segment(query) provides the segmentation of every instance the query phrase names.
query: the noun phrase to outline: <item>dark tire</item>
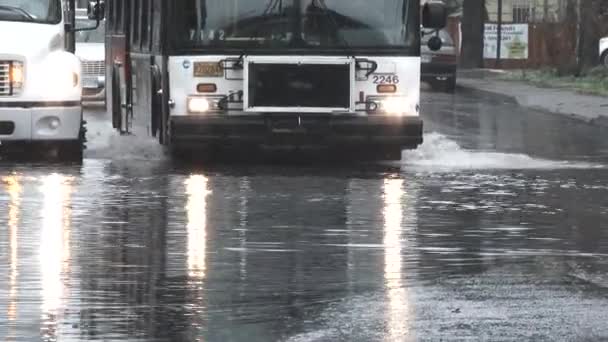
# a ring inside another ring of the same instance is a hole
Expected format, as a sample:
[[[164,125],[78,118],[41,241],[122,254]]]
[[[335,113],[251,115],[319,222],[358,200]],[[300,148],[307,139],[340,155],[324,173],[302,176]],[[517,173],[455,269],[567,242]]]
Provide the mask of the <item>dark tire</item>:
[[[382,150],[381,159],[379,160],[392,161],[400,161],[402,158],[402,150],[399,146],[394,148],[387,148]]]
[[[170,148],[171,157],[174,161],[187,162],[210,162],[214,160],[217,156],[215,150],[210,147],[205,146],[197,147],[198,148],[177,146],[172,145]]]
[[[603,53],[601,58],[601,62],[603,66],[608,68],[608,50]]]
[[[160,144],[164,144],[165,139],[164,137],[166,129],[163,127],[162,112],[162,94],[158,92],[162,89],[162,86],[160,72],[157,66],[153,65],[152,67],[151,76],[152,83],[150,97],[151,95],[151,126],[152,136],[157,138]]]
[[[82,163],[84,156],[84,151],[86,148],[86,121],[82,120],[81,128],[78,140],[70,141],[63,142],[59,144],[57,156],[60,161],[65,162]]]
[[[122,125],[122,105],[120,89],[120,85],[119,68],[115,65],[112,71],[112,87],[111,91],[112,113],[112,121],[114,129],[121,129]]]
[[[338,149],[330,150],[327,156],[329,162],[367,162],[390,161],[399,161],[402,157],[402,148],[398,146],[382,146],[380,147],[363,147],[355,149],[351,148],[345,149]]]
[[[443,80],[442,87],[443,91],[447,92],[448,93],[454,93],[456,88],[456,78],[457,77],[453,76],[444,81]]]
[[[82,163],[84,154],[83,146],[80,140],[75,140],[77,141],[64,142],[59,145],[58,156],[59,161],[63,162]]]

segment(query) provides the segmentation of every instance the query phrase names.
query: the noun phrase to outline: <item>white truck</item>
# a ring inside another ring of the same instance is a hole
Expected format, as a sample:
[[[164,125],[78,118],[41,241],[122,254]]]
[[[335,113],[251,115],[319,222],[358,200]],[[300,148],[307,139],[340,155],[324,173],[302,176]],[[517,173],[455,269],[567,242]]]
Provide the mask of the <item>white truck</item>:
[[[608,67],[608,37],[607,37],[600,39],[599,48],[599,52],[601,60],[601,63],[606,67]]]
[[[6,152],[18,147],[18,151],[23,151],[23,147],[36,146],[33,152],[44,151],[55,151],[60,159],[81,161],[85,132],[83,122],[81,74],[81,62],[73,53],[74,16],[70,11],[74,6],[74,0],[0,0],[0,71],[0,151]]]

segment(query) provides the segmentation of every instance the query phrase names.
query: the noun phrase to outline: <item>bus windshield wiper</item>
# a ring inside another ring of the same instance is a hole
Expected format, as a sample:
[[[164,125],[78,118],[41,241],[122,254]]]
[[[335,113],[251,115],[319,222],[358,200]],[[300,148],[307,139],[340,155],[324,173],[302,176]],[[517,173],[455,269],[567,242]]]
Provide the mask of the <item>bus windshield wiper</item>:
[[[18,7],[4,5],[0,5],[0,10],[16,13],[21,15],[29,20],[34,21],[35,21],[35,18],[29,13],[23,9]]]
[[[316,7],[321,10],[324,15],[328,18],[332,25],[335,32],[335,37],[340,40],[346,49],[350,51],[351,47],[345,37],[340,32],[340,27],[337,22],[333,14],[326,5],[325,0],[313,0],[313,3],[318,2],[320,6]]]
[[[355,65],[357,70],[366,70],[366,77],[368,77],[377,70],[378,66],[377,62],[367,59],[357,59],[353,50],[351,46],[345,37],[340,32],[340,27],[329,9],[326,4],[324,0],[316,0],[321,5],[318,7],[324,15],[328,17],[334,28],[336,36],[342,43],[344,48],[355,61]],[[368,67],[363,67],[362,64],[368,65]],[[315,0],[313,0],[314,4]]]
[[[262,27],[266,22],[268,16],[276,10],[282,11],[283,7],[283,0],[270,0],[267,6],[263,12],[259,17],[263,19],[254,27],[254,32],[249,36],[250,40],[255,40],[259,34]],[[233,68],[242,69],[243,67],[244,58],[248,52],[247,49],[243,49],[240,54],[236,62],[232,66]]]

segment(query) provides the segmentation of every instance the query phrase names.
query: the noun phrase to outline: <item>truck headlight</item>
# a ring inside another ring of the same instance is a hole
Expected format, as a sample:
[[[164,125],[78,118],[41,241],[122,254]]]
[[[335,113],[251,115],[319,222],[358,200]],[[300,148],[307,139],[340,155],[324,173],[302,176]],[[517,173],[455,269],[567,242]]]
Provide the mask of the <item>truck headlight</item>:
[[[24,82],[25,77],[24,76],[24,68],[23,63],[19,62],[12,62],[10,68],[10,75],[9,73],[11,87],[14,93],[18,93],[22,90]]]
[[[54,92],[55,91],[71,91],[79,85],[80,79],[79,74],[76,72],[59,68],[54,70],[48,74],[48,80],[47,84],[49,84],[55,88]]]

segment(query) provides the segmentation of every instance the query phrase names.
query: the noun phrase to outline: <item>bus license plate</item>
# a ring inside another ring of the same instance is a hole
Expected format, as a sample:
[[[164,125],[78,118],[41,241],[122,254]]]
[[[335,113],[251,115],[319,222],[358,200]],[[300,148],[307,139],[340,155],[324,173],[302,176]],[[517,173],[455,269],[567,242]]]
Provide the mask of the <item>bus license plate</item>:
[[[224,75],[223,70],[219,62],[194,62],[194,77],[221,77]]]

